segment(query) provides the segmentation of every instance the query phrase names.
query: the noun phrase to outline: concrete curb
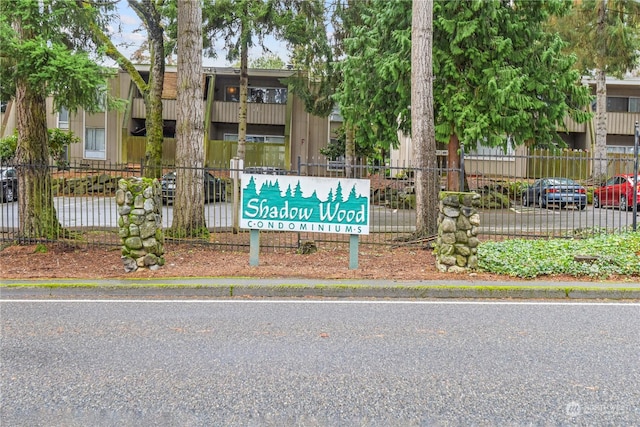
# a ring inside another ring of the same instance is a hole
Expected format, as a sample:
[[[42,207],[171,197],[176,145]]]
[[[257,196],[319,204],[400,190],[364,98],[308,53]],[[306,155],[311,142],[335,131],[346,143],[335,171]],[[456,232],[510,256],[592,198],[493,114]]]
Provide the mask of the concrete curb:
[[[640,299],[640,283],[554,282],[476,282],[454,281],[447,283],[432,281],[420,281],[400,282],[373,280],[340,280],[213,278],[186,278],[163,280],[101,280],[97,281],[75,280],[12,280],[0,282],[0,297],[5,299],[28,297],[62,298],[66,297],[83,298],[153,296],[183,298],[191,297],[214,298],[256,298],[263,297],[296,298],[323,297],[334,298],[435,299],[439,298],[490,299],[548,299],[561,300],[584,299],[604,299],[621,300]]]

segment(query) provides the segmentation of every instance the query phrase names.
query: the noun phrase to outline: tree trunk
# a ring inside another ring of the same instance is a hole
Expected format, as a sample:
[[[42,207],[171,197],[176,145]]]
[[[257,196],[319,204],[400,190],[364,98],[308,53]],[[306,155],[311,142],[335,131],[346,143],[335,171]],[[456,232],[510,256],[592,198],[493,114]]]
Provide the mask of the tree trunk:
[[[437,229],[439,180],[437,171],[433,100],[432,44],[433,36],[433,0],[413,0],[412,10],[412,31],[411,88],[412,142],[415,148],[416,172],[415,190],[416,194],[416,236],[431,236],[437,234]]]
[[[162,95],[165,70],[163,41],[154,40],[151,51],[153,59],[150,71],[149,82],[149,90],[147,94],[143,94],[146,110],[146,124],[147,136],[145,158],[145,164],[144,176],[150,178],[160,178],[162,174],[162,145],[164,140],[163,129],[163,116]]]
[[[204,214],[204,119],[202,73],[202,11],[199,3],[191,0],[178,0],[178,32],[177,49],[178,53],[177,76],[178,85],[177,98],[176,149],[176,183],[172,235],[182,237],[196,237],[208,235]]]
[[[593,149],[594,160],[593,165],[593,177],[596,181],[606,178],[607,174],[606,148],[607,132],[607,123],[606,100],[607,96],[606,83],[606,74],[604,64],[598,64],[596,71],[596,107],[595,124],[596,128],[595,143]],[[605,40],[607,40],[606,27],[606,0],[597,3],[598,17],[596,27],[596,34],[601,43],[597,45],[599,61],[604,61],[607,56],[606,45]]]
[[[353,125],[348,122],[346,126],[345,137],[345,176],[350,178],[354,176],[353,166],[355,162],[355,134]]]
[[[244,34],[248,31],[248,25],[243,22],[242,27],[240,59],[240,86],[239,90],[240,94],[238,118],[238,133],[237,152],[236,156],[241,160],[245,159],[246,142],[247,122],[248,85],[248,34]]]
[[[32,90],[24,80],[17,81],[15,98],[18,138],[16,156],[19,179],[18,193],[19,235],[23,238],[38,238],[55,239],[63,235],[63,230],[58,220],[53,202],[51,179],[48,166],[48,138],[46,118],[46,107],[45,98],[37,91]]]
[[[145,158],[146,166],[144,170],[144,176],[148,178],[160,178],[162,174],[162,149],[164,140],[162,94],[164,82],[165,66],[164,31],[162,24],[162,19],[158,10],[154,4],[146,1],[139,3],[133,0],[128,0],[129,4],[141,17],[147,29],[151,62],[149,74],[148,86],[141,90],[146,108],[146,124],[147,138],[145,152]]]
[[[18,138],[15,157],[19,179],[18,196],[19,236],[26,239],[35,238],[56,239],[62,235],[65,230],[61,226],[58,220],[53,202],[51,179],[48,166],[48,139],[46,109],[46,102],[42,91],[32,87],[26,79],[20,78],[16,83],[15,101],[16,111],[16,126],[18,133]],[[22,41],[32,40],[32,30],[24,28],[22,23],[14,23],[14,28]]]
[[[595,143],[593,149],[594,160],[593,165],[593,178],[597,181],[607,177],[607,172],[607,122],[606,101],[607,97],[606,82],[606,75],[604,71],[600,69],[596,71],[596,107],[595,122],[596,128]]]

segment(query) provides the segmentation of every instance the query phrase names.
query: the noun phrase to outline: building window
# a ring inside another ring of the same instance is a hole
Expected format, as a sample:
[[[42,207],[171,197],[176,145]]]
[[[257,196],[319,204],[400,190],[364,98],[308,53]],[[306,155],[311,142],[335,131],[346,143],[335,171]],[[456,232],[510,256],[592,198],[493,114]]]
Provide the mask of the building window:
[[[636,113],[640,112],[640,98],[629,98],[629,112]]]
[[[640,98],[616,97],[607,97],[607,112],[627,112],[636,113],[640,112]]]
[[[65,107],[61,107],[59,112],[58,115],[58,128],[61,129],[69,129],[69,112],[67,108]]]
[[[247,101],[251,103],[287,104],[287,88],[249,87],[248,90]],[[239,102],[239,87],[235,86],[227,86],[225,89],[225,101],[230,102]]]
[[[106,159],[105,128],[87,128],[85,132],[84,157],[88,159],[97,159],[102,160]]]
[[[284,144],[285,140],[284,136],[266,135],[246,135],[246,142],[263,143],[275,143]],[[224,141],[238,141],[238,134],[224,134]]]
[[[609,144],[606,148],[608,154],[624,154],[633,155],[634,150],[634,146],[609,146]]]

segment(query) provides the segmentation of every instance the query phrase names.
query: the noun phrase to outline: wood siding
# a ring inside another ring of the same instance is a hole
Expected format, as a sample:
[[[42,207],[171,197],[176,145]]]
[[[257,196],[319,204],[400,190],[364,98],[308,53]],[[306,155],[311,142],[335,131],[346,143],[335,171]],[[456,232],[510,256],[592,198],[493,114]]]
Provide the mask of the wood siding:
[[[286,108],[286,104],[270,104],[248,103],[247,123],[252,124],[285,125]],[[213,104],[213,113],[210,119],[214,122],[231,123],[238,123],[238,102],[233,102],[215,101]]]
[[[609,112],[607,115],[607,134],[634,135],[635,123],[640,120],[640,113]]]
[[[176,111],[176,100],[168,99],[162,99],[163,107],[163,120],[176,120],[177,116]],[[132,104],[132,118],[146,118],[146,109],[142,98],[134,98]]]

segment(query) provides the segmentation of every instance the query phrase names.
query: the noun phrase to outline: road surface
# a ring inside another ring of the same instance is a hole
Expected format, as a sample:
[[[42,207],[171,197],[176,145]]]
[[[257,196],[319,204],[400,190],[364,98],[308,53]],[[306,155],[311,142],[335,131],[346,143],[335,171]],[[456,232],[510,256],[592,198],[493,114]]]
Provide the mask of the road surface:
[[[166,300],[151,298],[138,300],[1,300],[1,417],[4,425],[76,425],[293,426],[527,425],[640,425],[640,305],[631,303],[532,303],[467,301],[245,300]]]

